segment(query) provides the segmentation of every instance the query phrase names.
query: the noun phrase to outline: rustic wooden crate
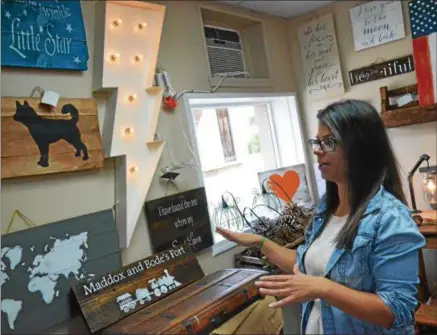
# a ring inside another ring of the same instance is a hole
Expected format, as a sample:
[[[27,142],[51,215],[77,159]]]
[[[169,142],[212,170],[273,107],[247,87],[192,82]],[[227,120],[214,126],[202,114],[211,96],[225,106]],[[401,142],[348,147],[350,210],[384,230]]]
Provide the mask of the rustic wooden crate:
[[[96,100],[92,99],[60,99],[57,108],[52,108],[46,105],[40,104],[40,98],[25,98],[3,97],[1,105],[1,179],[38,175],[42,175],[70,171],[99,168],[103,167],[104,157],[98,121]],[[48,147],[48,152],[44,150]]]
[[[417,84],[415,84],[396,89],[390,90],[385,86],[380,88],[381,104],[381,117],[386,127],[387,128],[391,128],[437,121],[437,104],[426,106],[420,106],[417,101],[413,102],[401,107],[394,105],[390,105],[389,98],[398,96],[409,93],[417,93]]]

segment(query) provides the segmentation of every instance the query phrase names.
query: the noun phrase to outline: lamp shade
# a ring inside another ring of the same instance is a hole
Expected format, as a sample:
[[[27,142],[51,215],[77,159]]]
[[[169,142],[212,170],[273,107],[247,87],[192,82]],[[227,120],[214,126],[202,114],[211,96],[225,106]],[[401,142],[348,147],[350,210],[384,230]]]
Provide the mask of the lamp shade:
[[[424,200],[430,205],[432,209],[437,209],[437,166],[432,166],[430,167],[426,167],[419,169],[419,172],[422,173],[422,184]]]

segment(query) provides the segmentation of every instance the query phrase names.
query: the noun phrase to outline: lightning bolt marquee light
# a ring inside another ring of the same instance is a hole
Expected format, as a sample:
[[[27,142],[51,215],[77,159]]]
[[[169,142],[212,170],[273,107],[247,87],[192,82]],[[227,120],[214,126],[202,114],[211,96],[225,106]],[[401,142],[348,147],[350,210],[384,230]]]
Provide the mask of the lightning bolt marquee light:
[[[117,157],[115,178],[116,190],[116,219],[121,247],[128,247],[164,146],[164,141],[154,141],[154,137],[163,93],[161,88],[152,87],[165,10],[164,6],[137,1],[97,1],[96,7],[93,85],[93,90],[108,92],[108,96],[102,137],[106,157]]]

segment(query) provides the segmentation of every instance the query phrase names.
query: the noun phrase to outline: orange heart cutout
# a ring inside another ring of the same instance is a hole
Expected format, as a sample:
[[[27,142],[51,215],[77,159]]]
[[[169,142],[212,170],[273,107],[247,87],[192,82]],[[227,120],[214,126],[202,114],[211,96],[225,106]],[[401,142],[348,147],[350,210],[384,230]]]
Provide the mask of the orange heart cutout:
[[[277,174],[271,175],[267,183],[268,186],[277,197],[283,200],[287,203],[293,198],[299,187],[300,183],[300,177],[296,171],[291,170],[284,173],[283,177]]]

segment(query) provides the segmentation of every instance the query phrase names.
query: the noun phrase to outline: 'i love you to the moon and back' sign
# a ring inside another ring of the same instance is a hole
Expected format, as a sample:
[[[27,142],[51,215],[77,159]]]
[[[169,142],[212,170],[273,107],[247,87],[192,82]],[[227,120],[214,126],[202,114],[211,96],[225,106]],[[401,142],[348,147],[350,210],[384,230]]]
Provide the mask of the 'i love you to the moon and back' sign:
[[[1,62],[1,66],[78,70],[82,71],[87,70],[88,52],[80,1],[76,0],[63,1],[57,0],[2,0],[1,11]]]

